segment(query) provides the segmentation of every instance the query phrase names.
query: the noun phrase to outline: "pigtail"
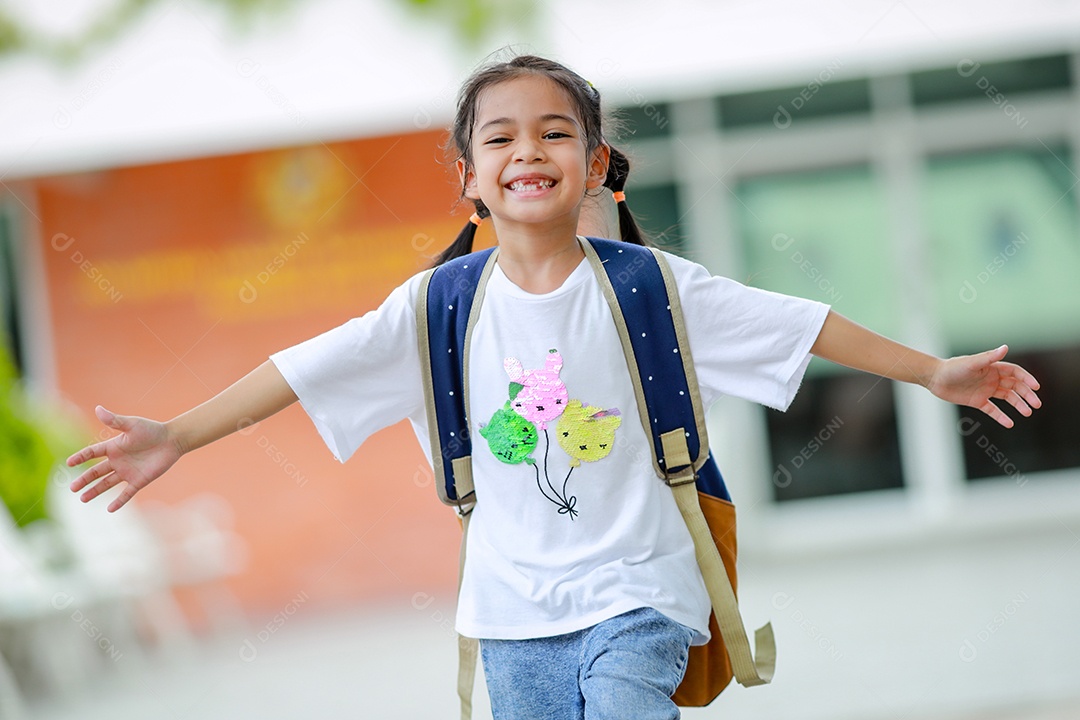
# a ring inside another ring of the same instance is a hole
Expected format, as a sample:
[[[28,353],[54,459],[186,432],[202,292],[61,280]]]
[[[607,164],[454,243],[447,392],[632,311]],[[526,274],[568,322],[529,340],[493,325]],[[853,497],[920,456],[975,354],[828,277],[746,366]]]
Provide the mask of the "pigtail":
[[[438,256],[433,264],[435,267],[472,252],[476,231],[482,220],[490,216],[490,212],[480,200],[475,201],[476,211],[470,218],[453,243]]]
[[[636,221],[626,202],[624,189],[628,177],[630,166],[629,160],[625,154],[610,145],[610,159],[605,186],[612,190],[617,206],[621,239],[632,244],[650,247],[651,243]]]

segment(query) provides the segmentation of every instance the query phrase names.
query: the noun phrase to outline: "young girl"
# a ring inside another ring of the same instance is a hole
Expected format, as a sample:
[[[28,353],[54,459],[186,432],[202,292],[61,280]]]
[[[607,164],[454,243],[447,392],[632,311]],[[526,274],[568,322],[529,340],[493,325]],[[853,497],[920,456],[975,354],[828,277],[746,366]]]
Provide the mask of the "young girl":
[[[616,326],[577,235],[584,199],[614,189],[623,241],[643,243],[622,193],[629,165],[603,134],[599,93],[579,75],[546,59],[524,56],[480,70],[463,85],[452,136],[464,196],[476,204],[477,214],[439,262],[470,252],[476,223],[490,216],[500,251],[472,336],[469,397],[475,498],[457,617],[460,634],[481,639],[481,652],[495,718],[678,718],[671,696],[682,678],[689,645],[707,641],[710,606],[686,526],[668,487],[655,476]],[[375,431],[408,416],[426,452],[429,448],[415,315],[419,275],[394,290],[380,308],[300,345],[284,350],[213,399],[165,423],[95,409],[100,420],[120,434],[72,455],[69,466],[104,457],[71,484],[86,501],[121,483],[126,485],[108,509],[115,512],[183,455],[300,401],[334,455],[343,462]],[[991,399],[1002,399],[1026,417],[1040,406],[1035,378],[1018,366],[1004,362],[1005,346],[976,355],[940,360],[874,334],[817,303],[745,287],[668,254],[682,305],[704,406],[726,393],[784,410],[792,400],[812,354],[888,378],[922,385],[944,400],[977,408],[1008,428],[1014,424]],[[537,465],[514,460],[504,441],[530,423],[525,448],[544,458],[544,483]],[[563,441],[587,416],[598,444],[586,453]],[[539,387],[548,404],[517,408],[514,399]]]

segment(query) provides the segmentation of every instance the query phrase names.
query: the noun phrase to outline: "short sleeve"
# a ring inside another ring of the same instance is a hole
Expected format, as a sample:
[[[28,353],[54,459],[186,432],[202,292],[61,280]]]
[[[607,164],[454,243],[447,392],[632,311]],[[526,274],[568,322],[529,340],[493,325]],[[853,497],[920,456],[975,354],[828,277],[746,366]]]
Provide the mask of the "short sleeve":
[[[666,253],[678,288],[695,368],[704,403],[708,406],[721,395],[733,395],[780,410],[786,410],[794,398],[811,358],[810,352],[828,313],[830,306],[817,302],[749,287],[727,278],[713,276],[703,266]]]
[[[383,428],[424,410],[414,311],[419,274],[393,291],[379,308],[320,335],[270,356],[292,389],[334,456],[341,462],[347,460],[368,437]]]

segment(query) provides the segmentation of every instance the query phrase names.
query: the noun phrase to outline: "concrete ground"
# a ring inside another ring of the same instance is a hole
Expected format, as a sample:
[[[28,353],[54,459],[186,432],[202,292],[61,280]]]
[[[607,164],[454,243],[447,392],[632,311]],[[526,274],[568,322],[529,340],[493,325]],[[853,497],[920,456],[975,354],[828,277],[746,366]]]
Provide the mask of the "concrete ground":
[[[377,718],[451,720],[458,717],[455,693],[456,646],[445,609],[426,608],[338,615],[295,615],[279,625],[254,626],[173,648],[168,654],[132,652],[130,647],[119,657],[106,660],[94,675],[77,687],[29,702],[23,720],[170,720],[221,719],[293,720],[307,718]],[[1080,700],[1039,706],[973,709],[965,712],[909,717],[904,720],[1077,720],[1080,716]],[[744,716],[745,711],[732,713],[722,697],[711,707],[684,711],[687,720]],[[491,718],[482,678],[477,680],[475,719]],[[765,692],[769,689],[736,689],[734,693]],[[754,720],[774,720],[758,712]],[[797,720],[798,713],[786,715],[782,720]]]

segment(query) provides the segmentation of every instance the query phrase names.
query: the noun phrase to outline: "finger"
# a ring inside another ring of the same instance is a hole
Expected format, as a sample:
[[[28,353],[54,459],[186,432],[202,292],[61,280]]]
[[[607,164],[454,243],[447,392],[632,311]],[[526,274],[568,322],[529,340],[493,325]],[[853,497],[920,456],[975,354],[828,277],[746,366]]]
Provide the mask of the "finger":
[[[77,492],[93,481],[105,476],[112,471],[111,463],[107,459],[86,470],[70,484],[70,491]]]
[[[1040,389],[1040,384],[1036,378],[1029,372],[1021,366],[1011,363],[1002,362],[999,366],[1002,371],[1007,375],[1014,377],[1018,381],[1023,383],[1035,389]]]
[[[1039,408],[1042,404],[1041,400],[1035,392],[1038,387],[1037,381],[1025,371],[1017,366],[1010,366],[1021,372],[1018,376],[1014,378],[1006,376],[1002,378],[1001,386],[1007,392],[1015,392],[1021,397],[1033,408]],[[998,397],[1005,397],[1003,394]]]
[[[106,454],[106,440],[86,447],[79,451],[69,457],[66,462],[69,467],[73,467],[95,458],[104,457]]]
[[[91,487],[80,496],[80,500],[85,503],[100,495],[104,492],[120,483],[122,480],[119,475],[113,472],[102,479],[96,484]]]
[[[1003,394],[1002,398],[1012,406],[1025,417],[1028,417],[1034,412],[1028,404],[1015,390],[1011,390]]]
[[[1006,428],[1012,428],[1015,422],[1010,418],[999,408],[992,402],[988,400],[984,405],[978,408],[983,412],[1001,425]]]
[[[100,421],[111,428],[121,431],[126,431],[130,426],[130,417],[119,415],[112,412],[100,405],[95,407],[95,413]]]
[[[980,353],[976,356],[979,360],[981,364],[988,366],[1003,359],[1006,355],[1008,351],[1007,345],[1002,345],[997,348]]]
[[[1021,385],[1016,391],[1032,408],[1037,409],[1041,407],[1042,403],[1041,399],[1033,389],[1026,385]]]
[[[126,504],[133,498],[137,491],[134,485],[128,484],[107,508],[110,513],[115,512]]]

